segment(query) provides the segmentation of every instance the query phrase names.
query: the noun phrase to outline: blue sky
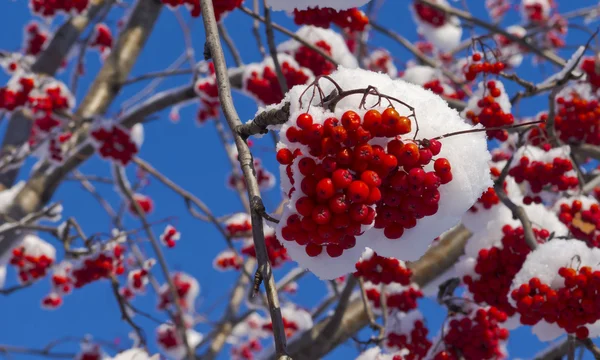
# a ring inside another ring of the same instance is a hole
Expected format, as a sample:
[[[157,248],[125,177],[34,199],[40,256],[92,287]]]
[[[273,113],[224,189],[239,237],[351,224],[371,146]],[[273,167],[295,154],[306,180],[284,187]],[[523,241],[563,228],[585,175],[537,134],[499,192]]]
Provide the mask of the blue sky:
[[[41,310],[40,299],[49,291],[49,281],[43,280],[31,287],[0,299],[0,344],[39,348],[56,339],[91,334],[96,339],[112,342],[119,338],[123,347],[129,345],[127,335],[131,329],[120,319],[117,305],[107,282],[100,281],[75,292],[64,299],[64,306],[55,311]],[[181,110],[181,121],[175,125],[169,121],[167,111],[160,113],[156,119],[145,126],[146,139],[139,155],[180,185],[203,200],[216,215],[225,215],[242,210],[237,194],[225,188],[225,179],[230,170],[228,161],[212,123],[199,128],[194,121],[197,106],[193,104]],[[197,278],[201,285],[201,296],[196,306],[198,312],[205,315],[212,321],[217,321],[220,317],[232,283],[237,275],[232,273],[217,273],[212,266],[213,259],[226,245],[212,225],[198,221],[188,214],[183,201],[159,183],[152,179],[143,192],[151,196],[156,203],[156,210],[150,217],[151,222],[171,218],[183,235],[176,248],[165,252],[172,270],[184,270]],[[182,32],[172,12],[164,9],[144,51],[132,72],[133,76],[164,69],[180,56],[184,48]],[[89,194],[76,182],[64,182],[53,199],[63,203],[66,216],[76,216],[87,234],[111,232],[111,225],[108,216]],[[31,19],[26,0],[0,2],[0,22],[4,31],[0,41],[0,48],[4,50],[18,50],[21,44],[23,26]],[[261,60],[250,32],[251,22],[247,15],[236,11],[224,20],[246,63]],[[408,0],[388,0],[380,11],[377,20],[410,39],[416,39],[415,27],[407,7]],[[530,333],[529,329],[522,329],[512,333],[508,348],[511,358],[530,358],[543,347]],[[299,282],[300,292],[292,299],[304,307],[313,307],[326,293],[325,284],[309,274]],[[255,154],[275,174],[277,166],[270,136],[255,142]],[[86,56],[86,75],[81,79],[76,96],[80,101],[100,65],[98,53],[92,52]],[[428,300],[424,300],[422,309],[434,336],[443,319],[444,311]],[[519,70],[531,81],[536,81],[553,72],[549,64],[533,65],[527,59]],[[375,33],[371,44],[389,49],[395,58],[404,61],[412,58],[402,47]],[[125,87],[106,115],[113,116],[120,111],[120,104],[140,91],[148,83],[140,83]],[[81,173],[110,176],[109,164],[95,157],[80,167]],[[255,102],[236,93],[234,99],[242,121],[251,118],[256,110]],[[202,56],[204,33],[200,18],[191,21],[191,32],[198,59]],[[519,115],[534,115],[546,105],[545,98],[523,101]],[[356,356],[354,345],[348,342],[329,355],[326,359],[350,359]],[[98,191],[117,208],[120,200],[111,185],[97,184]],[[560,1],[560,12],[598,3],[592,0]],[[281,199],[277,188],[263,193],[267,209],[274,209]],[[134,305],[148,311],[154,311],[156,298],[150,294],[135,300]],[[187,84],[190,78],[183,76],[167,79],[160,85],[159,90]],[[588,35],[572,29],[567,42],[573,45],[584,43]],[[482,0],[467,0],[469,7],[474,14],[484,17]],[[136,319],[151,339],[156,324],[141,317]],[[296,28],[284,13],[274,13],[274,21],[289,28]],[[106,21],[113,29],[124,10],[115,10]],[[125,223],[130,228],[140,227],[136,220],[126,214]],[[75,352],[78,344],[68,343],[56,349]],[[511,24],[519,20],[516,12],[512,11],[504,23]],[[70,78],[70,68],[58,76],[68,82]],[[206,333],[210,326],[200,324],[197,331]],[[274,273],[279,279],[291,265]],[[10,272],[8,285],[14,284],[14,273]],[[286,37],[276,32],[277,43]],[[164,225],[160,224],[154,230],[160,234]],[[561,55],[569,58],[571,50],[566,50]],[[130,178],[134,177],[134,167],[129,167]],[[5,120],[0,126],[2,134],[6,125]],[[225,351],[219,359],[229,359]],[[20,177],[26,177],[29,170],[24,170]],[[150,348],[156,350],[151,340]],[[234,62],[228,57],[229,65]]]

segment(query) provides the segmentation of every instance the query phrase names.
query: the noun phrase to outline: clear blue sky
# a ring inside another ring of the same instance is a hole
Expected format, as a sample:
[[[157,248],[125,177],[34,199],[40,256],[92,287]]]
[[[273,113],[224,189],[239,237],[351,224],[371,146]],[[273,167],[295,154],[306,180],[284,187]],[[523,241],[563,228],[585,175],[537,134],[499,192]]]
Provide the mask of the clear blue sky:
[[[7,297],[0,297],[0,344],[40,348],[59,338],[92,334],[96,339],[112,341],[118,338],[127,346],[130,328],[120,318],[117,305],[107,282],[101,281],[77,291],[64,298],[64,306],[54,312],[40,309],[40,300],[49,290],[49,280],[43,280],[31,287]],[[230,167],[212,124],[197,128],[194,118],[198,106],[194,104],[181,110],[181,121],[175,125],[168,120],[168,112],[159,113],[157,119],[146,125],[146,141],[139,155],[186,189],[192,192],[208,204],[215,214],[224,215],[241,210],[241,205],[233,192],[225,188],[224,182]],[[187,213],[183,201],[154,180],[144,191],[154,199],[157,208],[149,219],[155,221],[171,217],[183,236],[174,250],[165,250],[171,269],[185,271],[196,277],[201,285],[201,295],[196,309],[213,321],[218,321],[228,296],[230,286],[236,277],[235,273],[218,273],[211,268],[213,259],[226,245],[212,225],[197,221]],[[133,75],[163,70],[182,53],[184,46],[181,30],[172,12],[165,8],[143,53],[133,70]],[[65,182],[53,198],[63,203],[66,216],[76,216],[87,234],[111,232],[110,220],[100,206],[75,182]],[[23,26],[31,19],[26,0],[0,2],[0,22],[3,32],[0,42],[2,50],[18,50],[21,43]],[[404,0],[388,0],[379,13],[378,21],[410,39],[416,39],[415,27],[407,7],[409,2]],[[225,22],[245,62],[260,61],[260,56],[250,33],[251,23],[245,14],[237,12],[226,17]],[[526,358],[532,356],[543,347],[530,333],[527,327],[512,333],[508,348],[511,358]],[[325,295],[325,285],[311,274],[300,281],[300,293],[293,298],[303,306],[312,307]],[[263,159],[265,166],[276,174],[277,170],[271,138],[266,137],[255,144],[255,155]],[[424,300],[422,308],[433,336],[440,327],[444,312],[429,300]],[[86,75],[82,78],[76,96],[80,101],[100,63],[96,52],[87,55]],[[520,70],[530,80],[535,81],[552,72],[550,65],[532,66],[530,60],[526,60]],[[371,43],[389,49],[396,59],[407,60],[412,57],[398,45],[376,34]],[[110,176],[109,164],[95,157],[80,168],[83,173]],[[256,112],[256,104],[238,93],[235,97],[238,112],[244,121]],[[204,33],[200,18],[192,22],[192,35],[198,59],[202,56]],[[522,102],[519,115],[534,115],[546,105],[544,98]],[[139,91],[146,83],[125,88],[107,115],[115,115],[119,110],[119,104]],[[353,344],[348,343],[330,354],[326,359],[352,359],[357,355]],[[98,191],[113,204],[118,204],[119,199],[111,185],[98,184]],[[150,295],[135,300],[134,305],[148,311],[154,311],[157,299]],[[594,4],[594,0],[559,1],[561,11]],[[264,194],[267,209],[274,209],[280,198],[278,190],[274,189]],[[136,320],[142,325],[151,339],[150,348],[156,350],[152,340],[155,324],[139,316]],[[187,83],[187,76],[165,80],[159,89],[167,89]],[[587,35],[572,29],[567,44],[576,45],[585,42]],[[468,4],[473,13],[483,16],[483,0],[468,0]],[[276,13],[273,20],[289,28],[295,27],[286,14]],[[113,29],[123,10],[112,12],[107,21]],[[77,351],[78,344],[67,344],[57,349],[65,351]],[[124,220],[130,228],[139,226],[137,221],[127,215]],[[512,10],[505,23],[512,24],[518,20],[516,12]],[[206,334],[210,327],[200,324],[196,329]],[[15,283],[15,272],[9,272],[9,286]],[[68,83],[71,69],[59,76]],[[278,43],[286,38],[280,34],[275,34]],[[571,50],[565,50],[561,56],[569,58]],[[279,279],[286,270],[278,270],[275,275]],[[227,351],[219,359],[229,359]],[[0,126],[0,131],[4,133],[5,121]],[[159,234],[164,225],[154,228]],[[2,75],[0,79],[3,84],[6,78]],[[130,178],[135,175],[130,167]]]

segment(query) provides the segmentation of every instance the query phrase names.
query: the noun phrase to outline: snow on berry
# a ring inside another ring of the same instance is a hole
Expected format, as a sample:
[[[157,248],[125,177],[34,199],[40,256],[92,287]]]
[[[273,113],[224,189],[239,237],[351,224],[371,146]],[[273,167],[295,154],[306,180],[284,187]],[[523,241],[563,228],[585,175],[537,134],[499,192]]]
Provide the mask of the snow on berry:
[[[262,346],[259,339],[254,338],[246,341],[242,343],[232,347],[230,351],[231,360],[254,360],[257,353],[258,353],[262,350]]]
[[[160,360],[160,355],[156,354],[151,356],[144,350],[140,348],[132,348],[119,353],[114,357],[109,360]]]
[[[570,146],[564,146],[545,151],[539,148],[532,146],[523,146],[517,150],[509,171],[509,175],[513,177],[518,185],[526,181],[524,204],[537,203],[541,203],[542,199],[540,193],[547,187],[557,191],[564,191],[578,187],[579,182],[569,156],[570,152]]]
[[[200,0],[161,0],[163,4],[166,4],[170,9],[174,11],[180,6],[184,6],[189,9],[192,17],[197,17],[201,15]],[[215,15],[217,21],[220,21],[224,15],[241,6],[244,0],[221,0],[213,2],[213,6]]]
[[[6,86],[0,88],[0,109],[3,109],[7,111],[14,111],[28,104],[30,94],[37,84],[36,78],[34,76],[26,74],[20,70],[16,70],[13,74]]]
[[[349,32],[362,32],[369,23],[369,20],[365,13],[357,8],[351,8],[343,10],[337,10],[329,7],[317,6],[303,10],[295,9],[293,12],[294,21],[296,25],[311,25],[323,28],[329,28],[332,23],[340,27],[340,28]]]
[[[160,324],[156,330],[156,341],[161,351],[169,358],[178,360],[186,358],[187,351],[183,340],[177,328],[171,324]],[[192,329],[186,329],[185,333],[186,335],[187,344],[193,349],[202,341],[203,337],[201,334]]]
[[[160,235],[160,239],[163,244],[164,245],[170,248],[172,248],[175,246],[175,242],[179,240],[181,235],[179,231],[173,226],[171,225],[167,225],[164,230],[162,234]]]
[[[52,292],[62,295],[68,294],[72,291],[73,285],[73,279],[71,275],[72,265],[69,261],[63,261],[52,268],[52,274],[51,278]]]
[[[93,255],[86,256],[73,263],[71,273],[74,288],[80,288],[90,283],[103,279],[109,279],[114,276],[124,274],[124,268],[123,262],[125,249],[120,243],[121,238],[104,245],[96,245],[92,250]]]
[[[49,243],[43,240],[36,235],[32,234],[25,234],[17,246],[13,248],[9,260],[9,264],[13,265],[16,269],[18,274],[19,283],[25,283],[37,280],[44,277],[56,259],[56,249]]]
[[[194,90],[200,99],[201,107],[198,111],[197,116],[197,121],[200,126],[210,119],[216,119],[219,115],[220,101],[218,95],[218,87],[216,82],[216,78],[214,65],[211,61],[206,68],[206,72],[210,75],[203,78],[199,78],[194,85]],[[179,116],[177,112],[179,107],[173,107],[172,109],[171,118],[178,120]]]
[[[146,215],[150,213],[154,210],[154,203],[152,199],[148,196],[140,193],[136,193],[132,195],[133,199],[141,209],[144,214]],[[128,209],[134,216],[138,216],[137,207],[131,202]]]
[[[54,310],[61,306],[63,301],[60,295],[54,292],[47,294],[43,299],[42,297],[41,304],[42,308],[48,310]]]
[[[256,312],[252,312],[244,321],[239,322],[233,329],[231,335],[227,338],[227,342],[233,344],[238,344],[242,342],[246,339],[259,338],[264,338],[269,336],[269,335],[262,326],[267,323],[267,319],[266,319]]]
[[[505,13],[509,11],[511,7],[510,0],[486,0],[485,3],[486,9],[494,22],[500,21],[504,17]]]
[[[367,111],[360,106],[364,93],[339,97],[333,112],[322,109],[318,95],[311,99],[311,87],[301,86],[293,87],[284,100],[290,103],[290,121],[281,127],[281,141],[278,145],[278,152],[289,152],[293,156],[280,167],[283,193],[290,197],[276,232],[293,259],[323,279],[332,279],[350,272],[366,247],[401,260],[416,260],[423,254],[433,239],[456,224],[462,216],[491,184],[487,162],[490,158],[484,134],[480,132],[436,140],[436,136],[451,132],[472,129],[438,96],[417,86],[373,72],[340,68],[330,76],[344,91],[374,86],[379,93],[398,99],[414,109],[418,120],[418,134],[410,111],[404,104],[391,102],[393,109],[384,98],[379,105],[375,94],[365,96],[366,106],[377,105]],[[324,94],[329,94],[336,87],[321,78],[319,85]]]
[[[406,351],[396,352],[398,353],[391,354],[384,352],[382,348],[378,347],[375,347],[368,349],[361,353],[355,360],[403,360],[405,355],[408,355]]]
[[[396,283],[403,285],[409,285],[412,274],[411,270],[407,268],[405,262],[392,258],[388,258],[378,255],[371,249],[367,248],[359,261],[355,265],[356,269],[354,276],[361,277],[365,280],[377,285],[381,283],[385,284]]]
[[[132,138],[129,130],[117,124],[112,124],[109,122],[102,122],[91,131],[90,134],[94,144],[96,147],[101,158],[115,161],[123,166],[127,165],[138,152],[138,148]]]
[[[37,56],[44,48],[49,37],[49,33],[43,25],[35,21],[33,21],[25,26],[24,30],[24,34],[23,53],[26,55]]]
[[[282,291],[291,295],[293,295],[297,294],[297,293],[299,286],[297,282],[292,282],[283,287]]]
[[[597,200],[591,197],[581,195],[570,198],[561,198],[554,206],[554,210],[556,211],[561,222],[568,226],[570,232],[576,239],[584,241],[591,247],[600,247],[600,206]]]
[[[213,267],[220,271],[235,270],[239,270],[243,264],[243,259],[237,254],[233,251],[228,249],[219,253],[213,262]]]
[[[113,37],[112,33],[110,29],[107,25],[103,23],[99,23],[94,27],[94,31],[89,46],[92,48],[97,48],[103,56],[106,56],[110,51],[113,45]]]
[[[267,105],[278,103],[284,98],[278,81],[273,62],[272,57],[267,57],[260,63],[256,63],[245,66],[242,80],[244,92],[255,99],[262,104]],[[288,88],[298,85],[306,84],[313,80],[313,75],[310,70],[299,65],[294,58],[289,55],[279,53],[278,58],[282,71],[287,83]]]
[[[491,80],[486,83],[480,82],[477,89],[470,99],[462,113],[465,118],[470,120],[473,124],[477,124],[481,123],[486,128],[512,125],[515,119],[511,113],[511,103],[502,83],[498,81]],[[487,132],[489,137],[504,141],[508,139],[508,132],[505,130],[491,130]]]
[[[445,13],[419,1],[415,1],[411,7],[414,19],[417,24],[417,32],[439,49],[447,53],[457,47],[460,43],[462,32],[460,21],[456,16],[449,16]],[[450,6],[446,0],[435,0],[435,2],[441,5]]]
[[[521,15],[524,22],[540,23],[546,21],[550,16],[551,11],[553,7],[553,0],[522,0],[521,5]]]
[[[272,189],[275,185],[276,181],[275,177],[272,173],[262,166],[262,161],[258,158],[254,158],[254,168],[259,189],[263,191]],[[227,180],[227,185],[230,189],[235,190],[239,188],[246,189],[246,180],[242,173],[240,168],[240,171],[236,173],[232,171]],[[235,157],[237,160],[237,149]]]
[[[426,358],[436,360],[453,360],[462,358],[466,360],[482,360],[503,359],[507,358],[505,344],[510,333],[503,325],[507,318],[503,312],[493,307],[484,308],[465,304],[463,312],[454,312],[449,315],[441,332],[438,343],[434,340],[434,344]]]
[[[148,276],[151,268],[153,267],[156,261],[153,259],[147,259],[143,264],[142,268],[130,271],[127,277],[127,288],[131,290],[135,294],[141,294],[145,292],[145,286],[148,284],[149,280]]]
[[[338,10],[344,10],[365,5],[372,0],[298,0],[294,1],[284,0],[271,0],[267,3],[272,9],[278,11],[282,10],[288,12],[293,12],[295,9],[302,10],[317,6],[326,7]]]
[[[576,240],[563,240],[555,239],[539,246],[532,252],[528,256],[520,270],[516,275],[511,287],[510,301],[520,315],[520,322],[527,325],[533,325],[533,331],[541,341],[549,341],[562,334],[557,331],[557,327],[581,339],[600,335],[600,326],[597,326],[600,315],[595,305],[599,300],[596,290],[598,286],[600,277],[600,249],[588,247],[585,242]]]
[[[395,65],[391,55],[386,49],[376,49],[367,56],[364,61],[367,69],[374,72],[380,72],[386,74],[392,78],[396,78],[398,75],[398,71]],[[348,66],[341,64],[346,67]]]
[[[177,292],[180,302],[181,308],[187,311],[193,310],[196,298],[200,292],[200,287],[198,281],[192,276],[182,272],[176,272],[171,277],[174,286]],[[173,301],[168,283],[164,283],[159,290],[159,301],[158,308],[162,310],[167,308],[168,306],[172,305]]]
[[[462,99],[466,95],[460,90],[455,90],[452,86],[452,82],[443,75],[441,71],[428,66],[420,65],[414,65],[408,67],[401,76],[402,80],[418,85],[433,92],[438,95],[444,95],[450,98]]]
[[[432,344],[427,338],[428,332],[423,316],[420,311],[415,309],[407,313],[399,312],[394,312],[388,316],[388,321],[386,325],[384,347],[390,353],[396,352],[404,350],[409,354],[411,359],[423,359],[427,354]]]
[[[381,289],[385,290],[386,303],[388,311],[396,310],[403,312],[408,312],[417,308],[417,300],[423,297],[423,294],[416,283],[412,283],[407,286],[405,286],[395,283],[387,285],[376,285],[369,282],[365,282],[364,285],[367,297],[374,311],[374,313],[381,314],[382,309],[381,302]]]
[[[227,219],[224,223],[225,229],[230,237],[235,238],[246,238],[251,236],[251,232],[252,228],[251,219],[250,215],[246,213],[237,213],[227,218]]]
[[[300,334],[305,331],[311,329],[313,325],[312,315],[304,309],[298,307],[294,304],[289,303],[282,306],[281,311],[286,338],[289,339],[293,338],[295,334]],[[262,325],[262,329],[267,332],[273,332],[272,322],[268,320]]]
[[[80,345],[80,352],[75,356],[75,360],[98,360],[107,359],[101,348],[98,344],[91,342],[87,340],[82,341]]]
[[[499,47],[495,53],[500,61],[511,68],[514,68],[520,66],[523,60],[523,54],[529,50],[521,45],[500,34],[495,34],[494,38]],[[524,27],[516,25],[506,27],[506,32],[518,38],[526,37],[527,31]]]
[[[327,54],[340,65],[347,68],[358,68],[358,63],[355,57],[349,49],[343,37],[335,31],[307,25],[299,28],[295,33],[306,42],[320,49]],[[290,39],[280,44],[277,48],[278,52],[282,52],[293,56],[296,61],[299,65],[312,71],[314,76],[327,75],[336,70],[336,66],[330,63],[320,55],[294,39]]]

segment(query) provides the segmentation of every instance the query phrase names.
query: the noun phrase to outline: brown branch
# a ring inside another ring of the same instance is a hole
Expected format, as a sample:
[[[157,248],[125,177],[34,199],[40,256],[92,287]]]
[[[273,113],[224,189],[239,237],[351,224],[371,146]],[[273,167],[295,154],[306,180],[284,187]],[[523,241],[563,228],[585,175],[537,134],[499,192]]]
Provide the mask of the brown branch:
[[[262,203],[253,165],[253,158],[246,142],[235,131],[241,122],[233,103],[226,64],[220,42],[213,6],[212,0],[201,0],[201,5],[206,38],[215,67],[221,105],[229,126],[234,135],[235,144],[238,150],[238,157],[247,185],[248,200],[250,200],[253,238],[258,262],[258,268],[263,277],[267,294],[277,355],[281,359],[286,359],[286,341],[281,311],[272,271],[267,252],[264,235],[262,217],[257,213],[258,205]]]
[[[121,314],[122,320],[126,322],[131,326],[140,342],[140,343],[146,350],[146,338],[143,330],[134,322],[132,318],[129,314],[127,310],[127,300],[122,297],[119,291],[119,283],[113,274],[110,280],[111,280],[111,285],[112,291],[114,296],[117,301]]]
[[[5,354],[5,355],[13,353],[18,354],[36,356],[49,358],[64,359],[72,359],[76,358],[77,354],[72,353],[54,352],[44,349],[37,349],[21,347],[4,345],[0,345],[0,354]]]
[[[327,335],[327,346],[319,348],[318,353],[311,350],[321,339],[322,331],[332,320],[331,316],[319,322],[310,330],[303,334],[295,341],[289,345],[289,354],[295,360],[312,360],[321,358],[369,324],[369,320],[361,299],[357,298],[349,303],[338,327]],[[422,287],[450,268],[464,252],[464,246],[470,234],[466,228],[459,226],[441,239],[439,244],[429,249],[425,255],[417,261],[409,264],[413,274],[412,280]]]

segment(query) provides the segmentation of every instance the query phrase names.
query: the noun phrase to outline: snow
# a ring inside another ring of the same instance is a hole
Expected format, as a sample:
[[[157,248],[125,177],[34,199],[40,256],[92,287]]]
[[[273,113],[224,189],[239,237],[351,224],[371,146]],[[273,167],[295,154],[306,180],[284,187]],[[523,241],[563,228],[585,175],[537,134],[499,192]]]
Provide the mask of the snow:
[[[292,259],[302,267],[310,270],[321,279],[333,279],[354,271],[354,266],[367,245],[378,253],[406,261],[414,261],[422,256],[434,239],[458,223],[463,215],[492,183],[490,176],[488,162],[492,158],[487,149],[485,132],[477,132],[466,135],[454,136],[441,139],[442,147],[439,157],[447,158],[452,165],[453,181],[440,187],[440,200],[438,214],[420,219],[414,228],[406,230],[400,240],[391,241],[384,236],[383,230],[372,229],[368,226],[362,226],[363,235],[357,237],[356,247],[345,251],[340,257],[332,259],[325,251],[316,257],[309,257],[305,251],[305,247],[289,241],[282,241]],[[399,80],[392,80],[389,76],[360,69],[350,69],[340,68],[330,76],[344,89],[355,89],[376,86],[379,92],[400,99],[414,107],[419,123],[418,138],[431,138],[448,133],[482,127],[468,125],[443,99],[422,87]],[[291,103],[290,118],[295,119],[301,113],[306,112],[310,94],[302,98],[305,107],[301,109],[299,100],[306,86],[294,86],[283,101]],[[334,115],[338,118],[347,110],[353,110],[362,116],[367,111],[356,108],[363,95],[357,94],[343,98],[337,105]],[[315,123],[321,123],[333,114],[315,106],[320,101],[316,95],[310,110]],[[294,204],[302,195],[300,191],[295,191],[284,208],[281,225],[285,224],[289,216],[295,212]],[[292,151],[298,147],[304,154],[308,154],[307,148],[297,143],[290,143],[284,136],[277,148],[288,147]],[[335,87],[329,81],[321,80],[319,84],[325,94],[331,93]],[[295,183],[301,183],[302,177],[296,161],[292,166]],[[402,116],[411,114],[405,107],[397,106],[397,110]],[[280,127],[283,134],[291,125],[291,121]],[[281,166],[281,179],[286,177],[285,166]],[[283,226],[278,226],[277,237],[282,240],[281,230]],[[404,137],[412,138],[416,129]],[[425,167],[427,171],[432,170],[432,164]],[[377,108],[382,112],[386,104]],[[284,193],[288,193],[289,188],[283,188]],[[373,102],[367,101],[367,108]]]
[[[434,298],[437,297],[440,285],[449,279],[458,277],[457,271],[453,266],[443,273],[436,277],[421,288],[424,297],[430,297]]]
[[[397,355],[409,355],[403,352],[399,352],[398,354],[387,354],[383,353],[381,348],[379,347],[374,347],[365,351],[359,355],[356,359],[357,360],[393,360],[394,356]]]
[[[477,89],[469,99],[466,108],[462,111],[461,115],[466,118],[467,112],[472,111],[477,115],[481,112],[482,108],[481,108],[476,104],[484,97],[489,95],[489,91],[485,84],[488,83],[483,81],[478,83]],[[511,112],[512,105],[502,82],[495,80],[496,87],[501,91],[501,96],[494,98],[495,102],[499,104],[503,112],[507,114]]]
[[[407,313],[397,311],[393,313],[388,316],[388,320],[385,331],[386,338],[392,333],[400,335],[406,335],[409,339],[417,321],[424,321],[423,314],[417,309],[410,311]],[[386,346],[387,342],[384,342],[384,347],[387,351],[392,352],[401,350],[409,351],[405,349],[400,349],[396,346],[390,347]]]
[[[2,264],[4,265],[0,265],[0,289],[4,287],[4,285],[6,277],[6,273],[7,269],[6,265]]]
[[[433,67],[422,65],[416,65],[410,67],[405,70],[402,76],[402,80],[418,85],[423,85],[432,80],[436,78],[438,74],[438,70],[434,69]]]
[[[525,23],[530,21],[529,15],[528,17],[527,7],[539,6],[541,10],[541,17],[546,20],[550,16],[550,12],[552,8],[551,1],[553,0],[522,0],[521,7],[521,15]]]
[[[173,347],[165,348],[159,341],[158,343],[159,347],[164,354],[169,358],[174,359],[184,359],[186,356],[186,350],[184,344],[179,344]],[[203,335],[199,333],[192,329],[186,329],[186,336],[188,345],[193,349],[202,341]],[[168,331],[173,331],[173,326],[170,324],[161,324],[157,329],[157,333],[160,333]],[[178,342],[182,340],[177,333],[177,338]]]
[[[456,48],[461,43],[462,29],[460,21],[456,16],[447,17],[445,22],[442,26],[436,27],[423,20],[416,14],[413,6],[410,7],[412,11],[414,20],[417,24],[417,32],[424,37],[428,41],[432,43],[435,47],[444,52],[449,52]],[[436,2],[441,5],[450,6],[446,0],[437,0]]]
[[[160,354],[155,354],[151,356],[144,350],[139,348],[132,348],[119,353],[114,357],[110,359],[114,360],[160,360]]]
[[[358,68],[358,63],[355,57],[350,51],[343,37],[335,31],[307,25],[299,28],[295,34],[304,40],[304,41],[313,45],[320,41],[325,41],[331,48],[331,58],[337,62],[341,66],[348,68]],[[293,38],[282,43],[277,46],[277,51],[292,54],[294,54],[299,47],[304,45]]]
[[[138,149],[140,149],[144,141],[144,128],[142,124],[141,123],[137,123],[131,128],[130,133],[131,139],[136,145]]]
[[[278,11],[282,10],[288,12],[293,12],[294,9],[303,10],[310,8],[318,7],[323,8],[328,7],[337,10],[343,10],[362,6],[370,2],[372,0],[297,0],[293,1],[287,0],[269,0],[268,4],[273,10]]]
[[[9,208],[12,206],[14,201],[15,201],[16,197],[23,188],[25,184],[25,181],[20,181],[14,185],[10,188],[2,191],[0,191],[0,213],[5,214],[9,212]]]
[[[579,63],[585,51],[585,46],[580,46],[573,54],[561,70],[557,73],[549,77],[542,82],[535,86],[540,87],[546,86],[557,80],[562,80],[570,71],[572,76],[577,77],[581,76],[582,72],[578,68]]]

